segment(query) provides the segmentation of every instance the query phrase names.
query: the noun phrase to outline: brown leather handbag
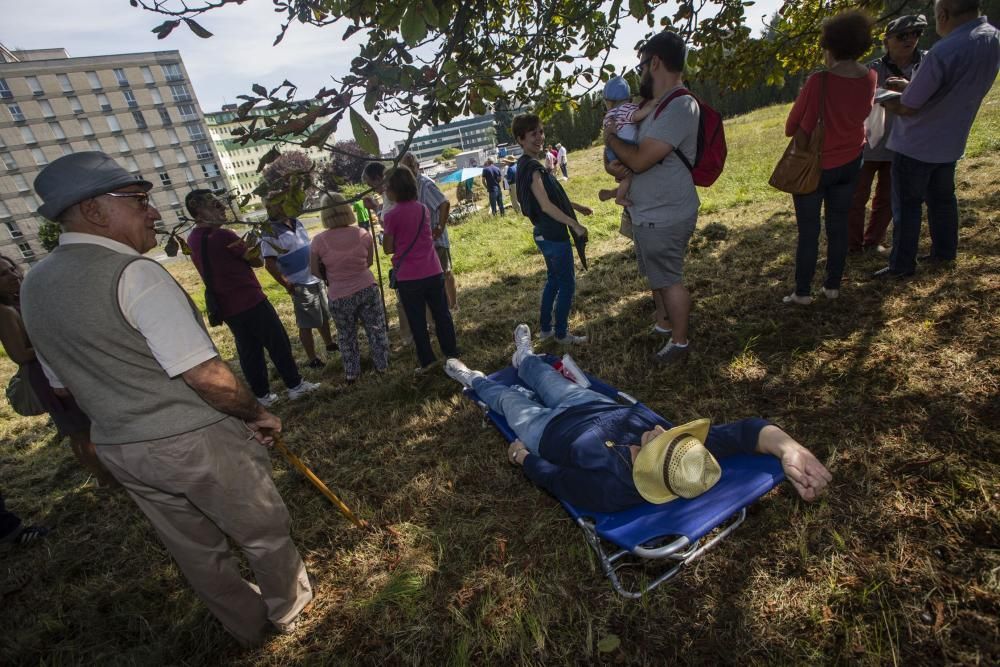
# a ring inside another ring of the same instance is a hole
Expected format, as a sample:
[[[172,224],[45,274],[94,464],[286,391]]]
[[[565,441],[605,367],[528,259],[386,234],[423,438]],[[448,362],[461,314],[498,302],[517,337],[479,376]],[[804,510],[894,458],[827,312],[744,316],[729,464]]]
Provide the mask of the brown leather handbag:
[[[769,179],[769,184],[778,190],[792,194],[808,194],[816,191],[819,186],[822,170],[822,150],[825,132],[824,125],[825,93],[827,72],[821,73],[821,85],[819,115],[815,129],[808,137],[802,130],[795,133]]]

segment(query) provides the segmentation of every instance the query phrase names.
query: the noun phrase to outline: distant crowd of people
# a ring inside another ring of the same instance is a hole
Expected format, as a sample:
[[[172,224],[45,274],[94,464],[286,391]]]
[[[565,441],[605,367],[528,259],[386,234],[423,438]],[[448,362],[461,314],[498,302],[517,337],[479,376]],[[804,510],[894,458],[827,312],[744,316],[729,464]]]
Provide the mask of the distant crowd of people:
[[[197,305],[164,267],[143,255],[155,246],[159,212],[149,202],[150,182],[131,174],[102,152],[78,152],[46,165],[35,181],[41,215],[62,225],[59,246],[24,277],[10,259],[0,260],[0,341],[82,464],[104,485],[122,485],[145,514],[197,593],[230,633],[245,645],[259,644],[272,630],[289,631],[313,595],[307,572],[289,532],[289,514],[273,482],[266,448],[283,424],[269,409],[280,398],[270,385],[265,358],[270,357],[291,401],[321,388],[301,376],[286,330],[253,271],[264,267],[290,296],[307,367],[320,368],[339,348],[346,382],[358,381],[362,368],[358,329],[364,328],[375,373],[385,373],[391,359],[381,282],[372,272],[379,248],[391,258],[388,285],[396,291],[401,339],[412,342],[422,375],[437,364],[429,323],[444,358],[461,356],[452,315],[459,307],[448,235],[449,201],[409,154],[394,168],[375,161],[364,168],[363,179],[376,195],[352,204],[336,193],[323,198],[321,218],[325,230],[313,238],[276,198],[265,201],[271,228],[259,246],[249,246],[226,227],[226,205],[207,189],[189,192],[184,204],[196,223],[188,239],[194,263],[203,279],[209,320],[231,329],[245,382],[220,357]],[[1000,38],[973,0],[936,0],[934,21],[942,39],[924,54],[915,45],[927,22],[922,16],[902,16],[887,24],[884,57],[866,67],[856,61],[870,49],[872,24],[866,15],[851,11],[825,22],[820,40],[828,68],[808,79],[785,124],[788,136],[825,129],[820,185],[814,193],[793,196],[799,232],[792,304],[809,304],[823,208],[827,233],[826,298],[838,298],[848,250],[878,249],[891,219],[894,230],[888,266],[875,274],[880,278],[912,276],[918,263],[954,261],[959,239],[954,173],[980,105],[1000,69]],[[681,36],[665,30],[639,48],[640,103],[631,103],[627,83],[615,78],[606,86],[605,169],[621,183],[598,194],[623,206],[622,230],[633,238],[638,268],[648,283],[656,309],[651,333],[665,341],[656,358],[672,364],[688,355],[690,296],[683,282],[683,263],[700,204],[690,167],[699,151],[700,105],[692,95],[672,96],[681,87],[687,49]],[[575,289],[574,248],[585,245],[589,231],[576,217],[593,211],[569,198],[561,183],[569,178],[565,148],[547,146],[541,118],[526,113],[513,119],[512,133],[525,153],[504,172],[490,165],[484,175],[494,213],[505,212],[501,190],[506,183],[518,210],[531,222],[533,238],[547,268],[539,312],[538,338],[569,346],[587,342],[568,327]],[[573,407],[612,411],[598,399],[559,382],[534,355],[529,328],[516,329],[514,363],[535,379],[535,389],[557,386],[560,398],[510,413],[527,416],[538,435],[512,447],[509,457],[543,479],[546,451],[569,457],[570,441],[546,442],[539,425],[555,418],[562,399],[573,395]],[[778,455],[803,498],[814,499],[830,479],[828,470],[785,433],[758,420],[741,431],[718,431],[716,446]],[[601,488],[618,487],[625,504],[661,493],[665,470],[654,465],[639,486],[628,470],[652,457],[641,452],[652,441],[662,454],[665,429],[632,424],[637,443],[625,443]],[[7,509],[0,495],[0,543],[26,543],[45,536],[44,527],[26,525]],[[511,396],[461,364],[448,362],[451,376],[495,395],[498,407]],[[879,98],[886,111],[880,141],[868,141],[877,86],[900,93]],[[931,254],[917,258],[922,208],[927,203]],[[242,549],[256,583],[246,582],[226,540]],[[601,438],[579,436],[581,446],[611,457],[614,449]],[[871,221],[865,226],[864,208],[877,177]],[[685,433],[702,441],[710,436],[707,423]],[[568,491],[586,500],[589,489],[569,484]],[[317,352],[316,330],[325,348]]]

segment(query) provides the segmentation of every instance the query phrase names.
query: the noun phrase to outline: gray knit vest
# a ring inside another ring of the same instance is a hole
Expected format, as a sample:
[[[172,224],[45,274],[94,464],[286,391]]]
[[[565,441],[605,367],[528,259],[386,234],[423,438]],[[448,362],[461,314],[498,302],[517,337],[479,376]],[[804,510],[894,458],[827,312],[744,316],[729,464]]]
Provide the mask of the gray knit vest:
[[[195,430],[222,420],[226,416],[208,405],[180,376],[170,378],[154,357],[143,335],[126,321],[119,306],[118,285],[122,272],[132,262],[153,260],[119,253],[96,244],[72,244],[57,247],[50,255],[28,272],[22,287],[23,318],[31,343],[73,395],[79,405],[92,421],[91,440],[100,445],[121,444],[154,440]],[[204,329],[204,324],[195,305],[191,301],[192,315]]]

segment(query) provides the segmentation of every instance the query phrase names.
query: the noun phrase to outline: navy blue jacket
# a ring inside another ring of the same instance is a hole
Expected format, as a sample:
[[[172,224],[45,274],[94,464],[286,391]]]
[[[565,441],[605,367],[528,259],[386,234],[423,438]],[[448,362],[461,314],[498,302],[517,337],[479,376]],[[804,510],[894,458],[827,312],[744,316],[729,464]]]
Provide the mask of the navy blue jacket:
[[[524,471],[533,482],[553,495],[583,509],[600,512],[614,512],[646,502],[636,490],[632,477],[632,464],[629,445],[640,445],[641,434],[657,425],[668,429],[673,426],[644,407],[618,405],[606,403],[589,403],[566,410],[551,421],[543,433],[539,448],[540,456],[528,455],[524,461]],[[770,423],[757,417],[723,425],[711,426],[705,446],[718,459],[737,454],[755,452],[760,431]]]

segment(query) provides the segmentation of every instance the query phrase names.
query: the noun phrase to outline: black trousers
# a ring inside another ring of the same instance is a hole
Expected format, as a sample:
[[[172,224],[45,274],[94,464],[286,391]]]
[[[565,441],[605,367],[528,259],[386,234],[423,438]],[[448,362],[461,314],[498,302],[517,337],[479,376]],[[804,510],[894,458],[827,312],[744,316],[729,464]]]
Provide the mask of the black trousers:
[[[406,281],[400,280],[397,285],[399,296],[408,319],[420,365],[424,367],[434,362],[435,357],[427,330],[425,305],[429,309],[434,320],[436,333],[442,352],[448,357],[458,357],[458,350],[453,321],[448,307],[443,274],[438,274],[426,278]]]
[[[233,334],[242,370],[252,390],[257,397],[267,396],[270,392],[267,367],[264,354],[265,348],[287,388],[293,388],[299,385],[302,380],[296,365],[287,333],[278,315],[269,301],[265,299],[247,310],[224,320]]]

